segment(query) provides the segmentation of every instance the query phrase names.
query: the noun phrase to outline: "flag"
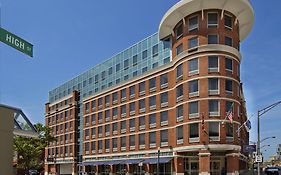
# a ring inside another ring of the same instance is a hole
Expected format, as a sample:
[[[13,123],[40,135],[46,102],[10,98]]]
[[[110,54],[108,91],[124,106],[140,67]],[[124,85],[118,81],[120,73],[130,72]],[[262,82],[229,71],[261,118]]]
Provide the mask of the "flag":
[[[249,132],[251,128],[251,124],[250,120],[247,120],[244,125],[247,131],[248,132]]]
[[[232,105],[229,111],[227,112],[226,117],[227,118],[229,119],[232,124],[233,120],[233,110],[232,112],[233,102]]]

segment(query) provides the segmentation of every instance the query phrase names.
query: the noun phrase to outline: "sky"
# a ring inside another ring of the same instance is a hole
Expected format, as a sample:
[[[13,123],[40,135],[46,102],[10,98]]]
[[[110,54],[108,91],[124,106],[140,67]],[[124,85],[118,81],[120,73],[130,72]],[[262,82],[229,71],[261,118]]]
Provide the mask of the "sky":
[[[1,6],[1,27],[25,39],[34,45],[34,58],[31,58],[0,42],[0,103],[22,108],[32,122],[44,122],[44,106],[48,99],[48,92],[63,83],[73,78],[79,74],[104,61],[142,39],[158,31],[159,24],[165,12],[179,0],[86,0],[82,1],[74,0],[50,0],[46,1],[30,0],[0,0]],[[280,54],[281,48],[281,16],[280,12],[281,0],[271,0],[264,1],[256,0],[251,0],[255,13],[255,22],[251,33],[241,44],[241,50],[243,58],[241,66],[241,80],[243,84],[247,107],[248,117],[251,117],[252,127],[250,141],[257,141],[257,111],[281,100],[281,58]],[[275,153],[277,144],[281,143],[281,104],[261,117],[261,138],[276,136],[276,139],[269,139],[260,145],[271,144],[264,152],[266,158]]]

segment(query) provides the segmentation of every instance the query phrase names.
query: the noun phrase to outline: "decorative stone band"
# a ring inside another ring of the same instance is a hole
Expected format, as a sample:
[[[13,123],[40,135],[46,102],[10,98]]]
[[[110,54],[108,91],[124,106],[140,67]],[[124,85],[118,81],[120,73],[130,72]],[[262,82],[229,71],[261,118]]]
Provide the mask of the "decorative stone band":
[[[210,173],[208,172],[200,172],[199,175],[210,175]]]
[[[200,156],[210,156],[211,154],[212,153],[204,152],[202,153],[197,154]]]
[[[226,156],[234,156],[232,157],[236,156],[239,156],[239,158],[241,154],[239,153],[229,153],[231,154],[226,154]]]

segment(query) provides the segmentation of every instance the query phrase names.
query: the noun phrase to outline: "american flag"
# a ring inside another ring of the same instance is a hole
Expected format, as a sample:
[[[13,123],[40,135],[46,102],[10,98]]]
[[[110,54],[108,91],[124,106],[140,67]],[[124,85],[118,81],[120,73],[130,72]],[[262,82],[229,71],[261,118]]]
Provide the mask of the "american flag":
[[[227,112],[226,117],[227,118],[229,119],[232,124],[233,120],[233,110],[232,112],[233,103],[229,111]]]

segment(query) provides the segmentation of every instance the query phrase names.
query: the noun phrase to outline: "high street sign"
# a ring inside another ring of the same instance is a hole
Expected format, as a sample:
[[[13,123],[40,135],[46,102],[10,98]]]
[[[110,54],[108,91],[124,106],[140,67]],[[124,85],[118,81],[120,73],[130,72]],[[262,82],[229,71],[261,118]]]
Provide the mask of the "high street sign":
[[[0,28],[0,41],[1,41],[6,44],[18,50],[23,53],[27,54],[28,56],[33,57],[33,46],[32,44],[17,36],[13,34],[2,28]]]

